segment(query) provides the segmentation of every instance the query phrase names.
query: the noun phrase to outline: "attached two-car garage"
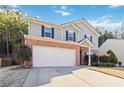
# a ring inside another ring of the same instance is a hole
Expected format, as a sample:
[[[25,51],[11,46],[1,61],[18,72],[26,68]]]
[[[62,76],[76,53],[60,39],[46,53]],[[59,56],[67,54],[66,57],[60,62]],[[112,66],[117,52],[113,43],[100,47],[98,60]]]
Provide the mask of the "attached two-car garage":
[[[62,66],[73,66],[80,65],[80,46],[79,44],[74,42],[70,42],[58,40],[50,39],[39,37],[29,36],[25,36],[25,42],[28,47],[32,48],[32,58],[31,65],[34,67],[45,67]]]
[[[76,50],[74,49],[70,49],[62,48],[54,47],[38,46],[33,46],[33,66],[36,67],[40,67],[38,66],[43,67],[49,66],[47,67],[52,66],[76,66]]]

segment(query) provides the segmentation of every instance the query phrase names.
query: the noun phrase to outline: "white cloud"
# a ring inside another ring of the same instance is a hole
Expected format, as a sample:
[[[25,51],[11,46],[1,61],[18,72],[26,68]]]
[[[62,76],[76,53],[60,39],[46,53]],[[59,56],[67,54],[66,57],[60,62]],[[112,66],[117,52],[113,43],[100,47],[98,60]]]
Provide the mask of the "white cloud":
[[[10,5],[14,8],[18,8],[20,6],[16,5]]]
[[[0,9],[0,13],[2,10],[3,9]]]
[[[113,17],[110,15],[106,16],[103,16],[99,17],[95,20],[89,20],[89,23],[95,27],[104,27],[105,30],[112,31],[119,31],[120,33],[122,26],[122,22],[120,21],[113,21]]]
[[[122,5],[110,5],[109,8],[115,8],[122,7]]]
[[[66,10],[67,8],[68,7],[64,5],[62,6],[61,7],[62,10]]]
[[[67,6],[63,5],[61,6],[57,7],[59,6],[54,7],[55,11],[54,9],[54,12],[62,15],[63,16],[67,16],[71,15],[71,11],[70,8],[69,10]]]
[[[97,18],[97,21],[105,21],[109,22],[110,20],[113,16],[111,15],[105,15],[107,16],[102,16]]]
[[[6,5],[8,6],[12,9],[10,10],[17,11],[19,10],[16,10],[20,7],[16,5]],[[0,12],[4,10],[2,9],[0,9]],[[0,6],[2,6],[1,4]]]
[[[60,10],[56,10],[53,12],[58,13],[59,13],[63,16],[68,16],[72,13],[66,11]]]
[[[41,16],[37,16],[35,17],[39,19],[40,17]]]

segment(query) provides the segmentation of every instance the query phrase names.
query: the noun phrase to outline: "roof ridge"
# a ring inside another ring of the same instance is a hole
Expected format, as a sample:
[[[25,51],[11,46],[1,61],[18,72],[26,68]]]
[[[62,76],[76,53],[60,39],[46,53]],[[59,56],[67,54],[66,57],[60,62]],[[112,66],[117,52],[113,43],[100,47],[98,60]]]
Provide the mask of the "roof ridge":
[[[29,20],[33,20],[39,22],[41,22],[53,25],[60,26],[61,26],[61,25],[51,22],[41,20],[41,19],[33,17],[30,17]]]
[[[82,29],[77,25],[74,23],[72,23],[82,31],[84,29]]]
[[[66,24],[77,21],[84,19],[85,18],[79,18],[81,19],[77,19],[70,21],[66,22],[62,24],[59,25],[62,25]]]

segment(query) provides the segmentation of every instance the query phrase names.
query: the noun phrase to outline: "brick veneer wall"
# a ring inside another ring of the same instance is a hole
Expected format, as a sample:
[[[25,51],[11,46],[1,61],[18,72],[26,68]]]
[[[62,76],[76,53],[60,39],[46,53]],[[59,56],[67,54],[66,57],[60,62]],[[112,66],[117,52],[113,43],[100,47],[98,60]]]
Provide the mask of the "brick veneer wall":
[[[45,39],[47,40],[40,38],[42,39],[36,39],[38,38],[34,39],[36,38],[25,37],[25,41],[27,46],[31,48],[32,48],[33,45],[45,46],[50,47],[57,47],[62,48],[75,49],[76,51],[76,65],[79,66],[80,64],[80,45],[79,45],[75,43],[69,44],[71,43],[67,43],[67,41],[63,42],[60,41],[59,43],[58,40],[49,39],[51,40]]]

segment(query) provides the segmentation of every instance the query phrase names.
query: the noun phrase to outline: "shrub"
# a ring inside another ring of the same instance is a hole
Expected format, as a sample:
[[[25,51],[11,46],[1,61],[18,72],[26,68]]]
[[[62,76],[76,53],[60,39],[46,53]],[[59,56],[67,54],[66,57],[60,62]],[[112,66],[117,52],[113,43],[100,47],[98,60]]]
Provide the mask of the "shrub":
[[[92,55],[91,56],[91,65],[93,65],[93,66],[98,63],[98,56],[94,54]],[[85,55],[85,62],[86,60],[88,63],[89,58],[88,60],[89,56],[90,55]]]
[[[91,57],[92,57],[93,62],[97,63],[98,62],[98,58],[100,58],[96,55],[92,55]]]
[[[108,51],[107,52],[108,56],[109,54],[110,59],[110,63],[112,63],[117,64],[118,62],[118,60],[115,54],[110,50]]]
[[[91,57],[91,65],[93,66],[97,65],[99,57],[97,55],[93,54]]]
[[[99,57],[99,63],[95,63],[93,64],[94,66],[107,67],[114,67],[117,63],[118,62],[117,58],[114,53],[110,50],[106,53],[110,56],[108,56],[104,55]]]
[[[12,65],[20,65],[17,61],[13,59],[12,61]]]
[[[109,56],[107,56],[103,55],[105,56],[100,56],[99,59],[100,62],[103,63],[108,63],[110,60]]]
[[[18,52],[18,57],[22,63],[23,65],[24,63],[24,61],[30,61],[31,59],[32,54],[31,50],[32,49],[27,46],[22,46],[20,49],[19,54]]]
[[[113,63],[98,63],[97,66],[102,67],[115,67],[115,64]]]

